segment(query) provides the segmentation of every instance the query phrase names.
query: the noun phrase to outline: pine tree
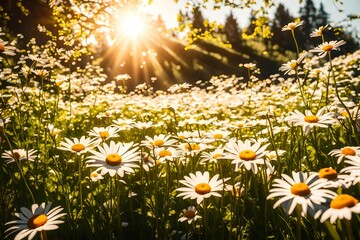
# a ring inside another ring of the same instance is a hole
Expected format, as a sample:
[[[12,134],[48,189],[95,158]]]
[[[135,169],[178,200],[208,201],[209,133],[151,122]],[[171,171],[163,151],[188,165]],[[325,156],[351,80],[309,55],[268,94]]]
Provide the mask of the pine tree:
[[[223,31],[224,31],[225,34],[228,41],[232,44],[240,44],[241,42],[240,29],[239,29],[237,21],[232,12],[231,12],[229,16],[227,16]]]
[[[300,19],[304,21],[304,22],[301,33],[299,30],[299,39],[298,37],[300,48],[303,49],[308,49],[310,46],[310,38],[309,36],[312,31],[316,29],[317,26],[316,21],[317,14],[317,10],[312,0],[306,0],[304,6],[300,8],[299,14]]]
[[[198,29],[198,30],[200,33],[205,31],[204,20],[202,13],[199,7],[195,7],[193,10],[193,19],[192,26],[193,24],[193,29]]]
[[[280,3],[277,8],[272,23],[271,30],[273,34],[273,36],[271,40],[272,44],[278,44],[282,49],[287,50],[294,50],[294,46],[293,42],[289,41],[287,37],[283,35],[288,33],[282,31],[282,27],[289,23],[290,22],[294,21],[294,17],[290,15],[289,10],[285,8],[285,6],[284,5]]]
[[[321,26],[326,26],[324,25],[328,24],[328,20],[329,14],[325,11],[323,3],[321,1],[319,9],[317,12],[315,19],[316,24],[316,28],[320,27]]]

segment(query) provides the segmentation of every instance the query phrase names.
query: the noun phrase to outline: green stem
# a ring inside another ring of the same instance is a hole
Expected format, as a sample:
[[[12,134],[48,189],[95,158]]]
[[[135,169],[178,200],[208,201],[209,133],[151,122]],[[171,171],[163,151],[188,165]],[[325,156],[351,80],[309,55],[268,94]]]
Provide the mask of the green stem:
[[[298,44],[296,39],[294,30],[291,30],[292,35],[296,48],[297,53],[297,57],[299,57],[299,49]]]
[[[345,222],[346,232],[347,232],[348,240],[355,240],[355,239],[352,232],[351,221],[346,219],[343,221]]]
[[[296,225],[296,238],[297,240],[301,240],[301,222],[302,218],[301,213],[302,209],[301,205],[298,204],[296,207],[296,216],[297,220]]]

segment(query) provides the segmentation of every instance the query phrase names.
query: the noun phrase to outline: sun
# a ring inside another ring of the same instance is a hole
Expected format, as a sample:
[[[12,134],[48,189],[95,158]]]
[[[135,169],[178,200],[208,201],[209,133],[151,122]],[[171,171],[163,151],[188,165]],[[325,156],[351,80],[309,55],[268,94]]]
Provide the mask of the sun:
[[[132,38],[136,38],[139,37],[145,33],[146,29],[146,22],[143,16],[142,17],[139,13],[135,13],[129,12],[124,17],[120,23],[119,29],[121,33],[127,36]]]

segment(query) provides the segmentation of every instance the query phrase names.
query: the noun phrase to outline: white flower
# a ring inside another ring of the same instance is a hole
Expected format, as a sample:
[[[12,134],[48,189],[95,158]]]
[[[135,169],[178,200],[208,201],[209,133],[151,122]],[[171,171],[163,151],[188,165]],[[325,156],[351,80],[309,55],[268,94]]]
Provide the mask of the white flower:
[[[315,174],[308,175],[308,173],[298,172],[292,172],[292,178],[285,174],[281,174],[283,179],[275,179],[275,184],[273,184],[273,188],[269,191],[270,193],[266,199],[270,199],[276,197],[282,197],[274,204],[273,208],[278,207],[281,203],[289,215],[293,212],[295,208],[298,204],[302,206],[302,211],[303,215],[306,215],[308,208],[314,209],[314,204],[320,204],[326,202],[326,200],[334,197],[336,193],[324,188],[327,187],[327,179],[322,178],[316,179],[318,175],[314,173]]]
[[[4,55],[13,56],[17,54],[15,54],[16,48],[17,47],[6,45],[9,43],[6,41],[4,41],[0,39],[0,57],[3,53]]]
[[[331,28],[328,24],[324,26],[320,26],[317,30],[316,28],[310,35],[310,37],[321,37],[325,31],[330,30],[328,29],[332,29]]]
[[[303,126],[303,128],[304,134],[308,134],[312,128],[316,126],[319,127],[326,128],[329,126],[327,125],[332,125],[336,123],[336,119],[333,118],[333,113],[329,112],[324,114],[325,108],[321,108],[314,116],[310,110],[305,110],[305,114],[302,113],[297,110],[294,110],[296,111],[290,113],[290,115],[287,119],[289,122],[294,123],[295,126]]]
[[[105,128],[103,127],[94,127],[92,130],[88,132],[89,136],[92,136],[96,138],[97,139],[102,140],[106,140],[112,138],[120,136],[116,133],[120,130],[119,129],[115,127],[110,126]]]
[[[73,139],[73,141],[67,138],[65,138],[65,142],[60,142],[60,144],[63,145],[57,148],[61,150],[69,151],[73,152],[79,155],[85,153],[92,148],[97,144],[94,139],[88,138],[87,138],[84,136],[83,135],[80,139],[76,138]]]
[[[352,213],[360,213],[360,205],[358,200],[352,196],[347,194],[341,194],[337,196],[330,202],[330,208],[329,208],[322,213],[320,220],[320,222],[323,222],[329,219],[331,223],[333,223],[338,219],[344,219],[351,220],[352,216]]]
[[[279,70],[285,72],[284,74],[290,74],[294,73],[297,69],[298,67],[307,55],[308,54],[307,52],[303,52],[302,54],[301,52],[297,60],[291,60],[284,64],[279,68]]]
[[[329,155],[333,156],[338,157],[337,162],[338,165],[344,158],[347,159],[355,161],[360,161],[360,147],[354,146],[347,146],[340,149],[335,149],[329,152]]]
[[[13,224],[17,224],[4,231],[9,232],[6,237],[16,232],[20,231],[15,237],[14,239],[19,240],[28,237],[28,240],[33,239],[37,232],[47,231],[52,230],[58,229],[57,225],[63,223],[63,221],[58,219],[67,213],[59,213],[64,209],[58,206],[50,210],[51,204],[52,203],[48,203],[45,207],[45,203],[42,203],[39,207],[38,204],[33,204],[30,210],[24,207],[20,208],[21,213],[14,214],[20,219],[8,222],[4,225]]]
[[[176,196],[186,199],[190,198],[191,199],[197,199],[197,204],[199,204],[205,199],[203,198],[208,198],[212,196],[221,197],[221,194],[218,193],[218,191],[222,191],[224,187],[223,183],[229,179],[222,179],[218,180],[219,176],[217,173],[210,181],[209,172],[202,173],[198,171],[194,174],[190,173],[189,177],[185,175],[185,180],[180,180],[180,184],[181,183],[187,187],[181,187],[175,190],[181,192]]]
[[[154,147],[168,147],[173,145],[178,141],[174,139],[169,135],[161,134],[160,135],[156,135],[152,138],[148,136],[145,136],[145,140],[142,141],[141,145],[144,146],[151,148]]]
[[[266,153],[265,150],[269,144],[265,144],[261,146],[261,142],[255,142],[252,146],[250,140],[245,140],[245,142],[239,140],[237,141],[230,141],[226,144],[225,149],[226,152],[224,158],[227,159],[231,159],[233,164],[236,164],[235,169],[236,171],[243,166],[244,166],[246,170],[252,170],[256,174],[258,171],[258,165],[262,165],[264,164],[271,165],[263,158]]]
[[[313,52],[318,53],[319,57],[325,57],[327,53],[333,50],[341,50],[338,48],[346,43],[344,40],[339,40],[341,41],[335,41],[325,42],[319,45],[313,49],[310,50],[310,52]]]
[[[109,145],[105,143],[101,146],[98,146],[98,151],[90,150],[93,155],[88,157],[87,167],[98,167],[95,171],[100,172],[102,176],[108,173],[113,178],[117,173],[120,177],[124,177],[124,173],[134,173],[133,168],[139,167],[137,163],[139,162],[140,158],[139,154],[137,153],[138,147],[136,147],[131,143],[125,143],[127,144],[120,143],[116,143],[112,140]]]
[[[182,156],[182,152],[180,149],[171,147],[159,147],[161,148],[156,148],[154,149],[155,155],[155,157],[157,161],[157,163],[162,163],[167,160],[168,161],[173,161],[173,159],[179,158]]]
[[[286,25],[282,28],[282,32],[283,31],[291,30],[292,31],[296,28],[302,25],[303,25],[304,21],[300,21],[296,22],[291,22]]]
[[[180,218],[177,220],[181,222],[187,221],[188,224],[190,224],[195,221],[202,218],[202,217],[198,215],[198,213],[197,209],[193,206],[189,206],[187,209],[183,209],[182,213],[180,214]]]
[[[12,163],[12,162],[25,160],[34,161],[36,157],[36,153],[37,151],[32,149],[28,150],[22,149],[15,149],[11,150],[8,150],[4,152],[1,156],[5,161],[6,164]]]
[[[206,162],[213,163],[217,163],[217,160],[222,157],[224,156],[224,149],[221,147],[219,147],[214,150],[210,152],[202,152],[200,158],[200,164],[206,164]]]

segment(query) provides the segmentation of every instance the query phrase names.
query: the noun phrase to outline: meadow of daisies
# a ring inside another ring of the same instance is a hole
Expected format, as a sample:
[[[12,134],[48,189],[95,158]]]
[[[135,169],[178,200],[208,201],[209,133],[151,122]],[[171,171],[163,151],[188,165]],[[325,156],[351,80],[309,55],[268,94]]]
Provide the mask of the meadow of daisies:
[[[15,42],[0,36],[1,79],[0,160],[0,238],[13,239],[242,239],[360,239],[360,191],[360,123],[359,100],[360,51],[334,58],[330,55],[347,43],[324,38],[323,32],[329,29],[325,26],[313,31],[314,41],[322,38],[323,43],[305,52],[298,52],[298,58],[283,64],[278,73],[267,79],[256,78],[256,64],[251,63],[241,66],[248,69],[248,76],[214,76],[211,80],[194,84],[177,84],[164,91],[156,91],[148,84],[141,84],[132,92],[127,91],[122,84],[129,76],[119,76],[114,80],[108,79],[96,65],[75,68],[71,66],[73,52],[57,47],[55,41],[39,48],[35,40],[29,43],[27,49],[18,49]],[[291,40],[301,22],[285,25],[283,34]]]

